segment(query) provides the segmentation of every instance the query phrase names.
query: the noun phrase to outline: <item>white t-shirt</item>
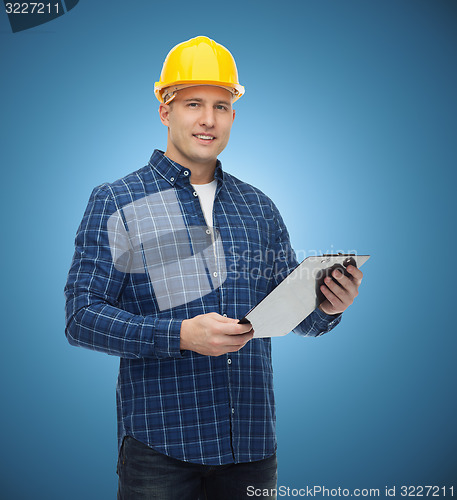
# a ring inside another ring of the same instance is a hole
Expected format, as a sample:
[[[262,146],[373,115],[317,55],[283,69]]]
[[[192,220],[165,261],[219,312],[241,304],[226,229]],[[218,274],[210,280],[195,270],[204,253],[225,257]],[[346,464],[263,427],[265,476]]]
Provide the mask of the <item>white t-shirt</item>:
[[[217,180],[213,180],[213,181],[207,184],[202,184],[192,185],[198,195],[207,226],[213,227],[213,207],[217,184]]]

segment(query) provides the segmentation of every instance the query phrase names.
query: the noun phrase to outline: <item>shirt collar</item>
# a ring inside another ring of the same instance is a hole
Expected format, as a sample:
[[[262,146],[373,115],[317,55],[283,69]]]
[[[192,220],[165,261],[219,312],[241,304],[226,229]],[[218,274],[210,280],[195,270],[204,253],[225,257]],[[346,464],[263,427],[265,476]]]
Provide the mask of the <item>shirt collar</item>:
[[[179,178],[182,177],[190,178],[190,170],[176,162],[165,156],[164,152],[157,149],[155,149],[149,161],[149,165],[156,171],[166,180],[173,186]],[[215,180],[223,182],[223,172],[221,163],[218,159],[217,162],[215,172]]]

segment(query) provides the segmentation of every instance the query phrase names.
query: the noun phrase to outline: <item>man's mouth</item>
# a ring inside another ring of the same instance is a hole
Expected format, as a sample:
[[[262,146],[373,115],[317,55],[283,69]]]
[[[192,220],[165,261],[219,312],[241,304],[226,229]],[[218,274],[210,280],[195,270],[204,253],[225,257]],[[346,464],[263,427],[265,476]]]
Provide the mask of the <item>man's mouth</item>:
[[[210,142],[215,139],[215,137],[211,135],[201,134],[193,134],[194,136],[195,137],[204,141],[206,141]]]

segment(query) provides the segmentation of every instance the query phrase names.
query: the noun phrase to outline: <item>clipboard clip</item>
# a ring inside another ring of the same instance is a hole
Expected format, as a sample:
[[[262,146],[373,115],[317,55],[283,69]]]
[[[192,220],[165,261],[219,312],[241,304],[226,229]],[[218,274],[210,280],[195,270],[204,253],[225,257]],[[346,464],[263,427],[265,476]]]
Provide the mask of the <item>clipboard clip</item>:
[[[346,267],[351,264],[355,266],[356,268],[355,260],[351,257],[355,257],[357,255],[354,253],[348,254],[344,254],[340,252],[336,254],[323,254],[322,257],[321,263],[327,262],[330,261],[330,258],[335,257],[347,257],[343,263],[343,266]]]
[[[326,257],[330,257],[347,256],[356,256],[356,254],[354,253],[348,254],[344,254],[340,252],[336,254],[324,254],[321,256]]]

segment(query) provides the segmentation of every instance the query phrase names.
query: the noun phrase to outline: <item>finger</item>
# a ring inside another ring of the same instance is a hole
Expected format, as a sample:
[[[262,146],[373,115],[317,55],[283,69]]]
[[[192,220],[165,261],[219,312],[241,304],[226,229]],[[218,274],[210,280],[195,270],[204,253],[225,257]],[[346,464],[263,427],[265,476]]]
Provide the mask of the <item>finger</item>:
[[[326,298],[330,303],[332,307],[336,308],[341,306],[341,300],[325,285],[321,285],[320,289]]]
[[[217,314],[216,319],[221,322],[226,323],[238,323],[239,321],[240,320],[236,319],[221,315],[220,314],[214,313],[216,316]]]
[[[212,315],[215,320],[221,323],[225,323],[229,325],[239,324],[251,327],[253,326],[248,322],[244,323],[240,323],[240,320],[233,318],[228,317],[225,315],[221,315],[217,313],[208,313],[208,315]]]
[[[331,278],[329,277],[325,278],[324,282],[325,284],[332,293],[342,302],[344,301],[347,296],[349,292],[344,288],[342,287]]]
[[[252,329],[248,332],[243,334],[227,336],[226,346],[227,348],[231,348],[235,347],[235,348],[239,349],[242,347],[253,338],[254,330]]]
[[[363,278],[363,274],[361,270],[354,266],[350,265],[345,269],[353,276],[353,280],[356,284],[358,287],[361,283]]]
[[[339,270],[334,270],[332,274],[332,275],[344,289],[348,292],[353,296],[357,296],[357,291],[358,285],[354,283],[354,279],[346,276]]]
[[[252,328],[252,323],[244,323],[242,324],[237,321],[239,320],[234,320],[229,322],[223,323],[220,330],[222,334],[229,335],[241,335],[249,332]]]
[[[334,308],[331,303],[327,300],[325,300],[320,304],[319,305],[319,309],[325,313],[328,314],[334,314],[335,309]]]

